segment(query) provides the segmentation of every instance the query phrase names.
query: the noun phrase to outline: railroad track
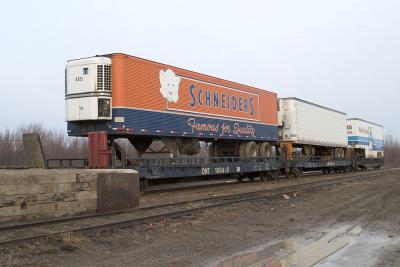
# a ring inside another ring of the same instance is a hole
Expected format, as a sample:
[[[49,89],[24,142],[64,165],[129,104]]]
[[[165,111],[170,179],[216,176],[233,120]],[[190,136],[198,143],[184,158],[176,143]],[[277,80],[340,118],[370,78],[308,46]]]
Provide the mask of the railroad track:
[[[265,181],[260,180],[252,181],[231,181],[234,179],[226,180],[220,179],[224,182],[216,182],[208,183],[193,185],[193,183],[186,183],[189,185],[174,186],[170,187],[166,186],[159,188],[161,186],[149,186],[149,189],[143,192],[146,195],[150,195],[166,193],[185,191],[196,190],[200,190],[210,188],[221,188],[229,186],[241,186],[245,184],[252,184],[250,185],[259,184],[265,184]],[[318,172],[313,171],[313,172],[302,173],[300,177],[322,176],[326,177],[326,174],[322,174],[319,170]],[[342,173],[334,173],[329,175],[332,177],[341,176],[346,175]],[[286,177],[285,175],[280,175],[276,180]],[[152,189],[152,187],[156,187],[156,189]],[[274,179],[270,180],[271,181]]]
[[[371,178],[393,173],[399,172],[400,169],[385,170],[359,173],[348,176],[336,177],[328,180],[316,181],[286,186],[270,189],[266,189],[225,196],[220,196],[153,206],[144,207],[125,211],[94,214],[69,218],[64,218],[0,227],[0,245],[13,244],[24,242],[41,241],[58,240],[71,234],[88,235],[105,231],[115,228],[119,228],[157,221],[185,216],[200,212],[211,208],[220,207],[248,201],[280,197],[284,194],[296,193],[310,191],[325,188],[330,186],[363,179]]]

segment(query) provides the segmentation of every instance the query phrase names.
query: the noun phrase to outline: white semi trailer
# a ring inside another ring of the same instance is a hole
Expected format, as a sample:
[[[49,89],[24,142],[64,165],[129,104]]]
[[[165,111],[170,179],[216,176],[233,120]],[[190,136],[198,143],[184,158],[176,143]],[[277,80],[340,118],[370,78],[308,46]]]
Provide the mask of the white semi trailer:
[[[384,135],[383,126],[378,124],[361,119],[357,118],[347,118],[347,124],[348,144],[351,149],[352,147],[353,155],[362,158],[380,158],[384,156]]]
[[[346,121],[347,117],[345,113],[300,99],[292,97],[290,98],[279,98],[279,109],[278,122],[280,126],[279,131],[279,135],[281,143],[281,150],[285,150],[286,155],[296,154],[310,156],[321,156],[344,157],[348,146],[346,128]]]

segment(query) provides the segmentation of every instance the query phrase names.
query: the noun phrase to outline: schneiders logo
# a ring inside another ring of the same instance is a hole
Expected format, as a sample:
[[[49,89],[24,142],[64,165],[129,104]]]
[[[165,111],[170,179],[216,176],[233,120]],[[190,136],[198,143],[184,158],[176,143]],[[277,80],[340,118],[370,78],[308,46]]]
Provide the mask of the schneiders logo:
[[[253,115],[255,111],[253,105],[253,98],[237,97],[224,93],[212,92],[209,90],[197,89],[193,83],[189,87],[189,93],[191,97],[190,106],[195,107],[196,105],[203,106],[213,106],[214,108],[218,108],[236,110]],[[187,124],[191,129],[191,133],[202,132],[207,132],[216,134],[220,133],[221,135],[250,136],[255,136],[256,129],[250,124],[242,124],[238,122],[228,123],[211,123],[197,122],[195,118],[192,117],[187,120]],[[182,79],[176,75],[170,68],[166,70],[160,70],[159,74],[160,82],[160,93],[167,101],[177,103],[179,98],[179,85]]]
[[[177,102],[179,98],[179,84],[181,80],[181,78],[176,76],[174,72],[170,69],[165,70],[167,71],[160,70],[159,74],[161,87],[160,88],[160,92],[165,99],[169,102],[172,102],[177,103]]]

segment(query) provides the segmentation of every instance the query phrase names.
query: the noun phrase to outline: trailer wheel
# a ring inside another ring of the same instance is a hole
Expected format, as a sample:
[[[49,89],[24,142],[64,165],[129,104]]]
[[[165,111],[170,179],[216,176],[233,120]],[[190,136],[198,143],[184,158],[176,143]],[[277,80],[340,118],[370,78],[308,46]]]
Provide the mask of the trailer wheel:
[[[257,144],[253,141],[250,141],[246,143],[245,148],[245,153],[244,153],[246,158],[253,159],[257,157],[258,155],[258,148]]]
[[[262,142],[259,147],[259,156],[262,157],[272,157],[273,155],[272,146],[267,142]]]

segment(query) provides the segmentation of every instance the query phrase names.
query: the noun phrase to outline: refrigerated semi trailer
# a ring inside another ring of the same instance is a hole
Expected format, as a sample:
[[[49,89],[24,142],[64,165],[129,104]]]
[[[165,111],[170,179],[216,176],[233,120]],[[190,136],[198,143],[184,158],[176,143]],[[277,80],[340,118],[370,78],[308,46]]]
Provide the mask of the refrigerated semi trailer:
[[[123,137],[129,139],[139,153],[143,153],[153,140],[161,140],[175,156],[177,153],[189,155],[197,154],[200,150],[199,141],[205,141],[211,144],[209,149],[211,157],[230,156],[251,157],[272,155],[274,146],[278,140],[277,119],[277,94],[269,91],[168,65],[120,53],[98,56],[67,61],[65,69],[65,77],[66,118],[68,134],[72,136],[87,136],[90,131],[104,131],[113,138]]]
[[[288,154],[296,154],[308,156],[323,156],[344,157],[346,152],[347,144],[346,121],[346,113],[293,97],[279,99],[279,135],[281,146],[286,149]]]

